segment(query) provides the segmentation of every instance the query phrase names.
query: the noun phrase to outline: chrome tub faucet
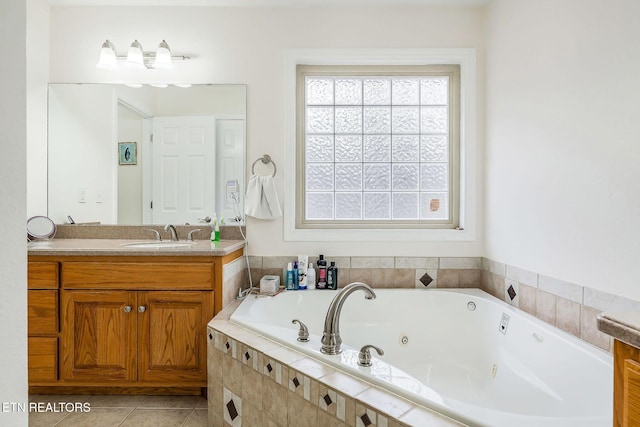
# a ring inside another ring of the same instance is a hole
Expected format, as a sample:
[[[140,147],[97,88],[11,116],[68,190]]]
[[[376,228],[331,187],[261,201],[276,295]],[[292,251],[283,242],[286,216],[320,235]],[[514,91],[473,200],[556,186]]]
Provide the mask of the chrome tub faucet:
[[[342,307],[347,297],[352,293],[358,290],[362,290],[365,294],[365,299],[375,299],[376,295],[370,286],[361,282],[355,282],[348,285],[344,288],[335,296],[328,309],[327,314],[325,319],[323,335],[321,341],[322,345],[320,351],[325,354],[334,355],[338,354],[342,351],[341,346],[342,340],[339,331],[339,324]]]

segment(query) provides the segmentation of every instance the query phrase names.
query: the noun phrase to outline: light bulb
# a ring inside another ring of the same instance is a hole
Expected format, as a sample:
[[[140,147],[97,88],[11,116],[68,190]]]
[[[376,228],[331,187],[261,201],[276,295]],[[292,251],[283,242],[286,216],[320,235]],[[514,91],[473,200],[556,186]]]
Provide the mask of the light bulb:
[[[110,69],[117,69],[118,67],[116,54],[115,50],[115,46],[107,39],[102,45],[100,53],[99,61],[95,66],[99,68]]]
[[[140,43],[136,40],[134,40],[130,47],[128,51],[127,58],[127,66],[131,68],[140,69],[145,69],[146,67],[144,63],[144,56],[142,47]]]
[[[156,52],[155,60],[153,64],[153,68],[160,69],[169,69],[173,68],[173,65],[169,46],[165,40],[161,40],[163,41],[160,43]]]

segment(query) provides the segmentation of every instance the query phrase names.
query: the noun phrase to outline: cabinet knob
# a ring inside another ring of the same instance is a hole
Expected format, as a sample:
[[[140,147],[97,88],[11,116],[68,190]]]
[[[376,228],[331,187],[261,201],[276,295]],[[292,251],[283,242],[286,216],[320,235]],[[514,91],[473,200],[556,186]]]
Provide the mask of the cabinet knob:
[[[142,313],[146,311],[146,307],[142,305],[143,306],[139,306],[138,309],[139,312]]]
[[[130,313],[132,309],[132,307],[128,305],[124,307],[124,312],[126,313]]]

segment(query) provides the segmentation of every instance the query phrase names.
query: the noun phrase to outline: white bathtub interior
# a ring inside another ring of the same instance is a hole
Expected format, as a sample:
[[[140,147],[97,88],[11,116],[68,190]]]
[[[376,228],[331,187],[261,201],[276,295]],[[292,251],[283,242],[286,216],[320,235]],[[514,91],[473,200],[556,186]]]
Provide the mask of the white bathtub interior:
[[[478,289],[452,290],[413,290],[379,289],[375,300],[366,300],[363,293],[356,292],[346,300],[339,320],[344,352],[336,356],[322,355],[319,350],[324,321],[328,306],[337,292],[324,290],[285,292],[275,297],[248,297],[231,316],[232,321],[373,383],[384,387],[419,404],[435,409],[471,425],[504,426],[610,426],[612,410],[612,359],[610,355],[522,312]],[[371,368],[357,367],[357,350],[367,343],[383,348],[385,354],[381,357],[372,352],[374,364]],[[290,323],[295,318],[302,320],[309,327],[311,342],[297,342],[297,326]],[[506,319],[508,323],[503,331],[500,326]]]

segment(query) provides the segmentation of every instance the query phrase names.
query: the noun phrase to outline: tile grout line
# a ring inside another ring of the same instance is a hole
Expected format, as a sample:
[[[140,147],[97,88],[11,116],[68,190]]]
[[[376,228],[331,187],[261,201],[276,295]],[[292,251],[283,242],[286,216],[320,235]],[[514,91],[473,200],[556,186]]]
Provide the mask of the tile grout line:
[[[122,426],[125,421],[134,413],[137,408],[138,407],[132,407],[131,410],[117,426]]]

